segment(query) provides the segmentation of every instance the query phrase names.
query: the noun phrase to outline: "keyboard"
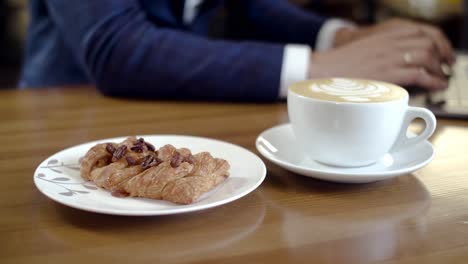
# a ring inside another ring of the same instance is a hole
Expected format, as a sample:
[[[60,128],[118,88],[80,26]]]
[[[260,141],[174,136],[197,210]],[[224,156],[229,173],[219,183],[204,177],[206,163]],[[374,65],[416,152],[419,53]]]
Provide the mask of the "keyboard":
[[[468,119],[468,54],[458,54],[456,62],[452,68],[452,76],[450,77],[448,89],[440,92],[429,92],[424,90],[416,89],[416,91],[410,93],[411,97],[410,101],[410,105],[429,108],[437,117],[452,118],[457,118]]]

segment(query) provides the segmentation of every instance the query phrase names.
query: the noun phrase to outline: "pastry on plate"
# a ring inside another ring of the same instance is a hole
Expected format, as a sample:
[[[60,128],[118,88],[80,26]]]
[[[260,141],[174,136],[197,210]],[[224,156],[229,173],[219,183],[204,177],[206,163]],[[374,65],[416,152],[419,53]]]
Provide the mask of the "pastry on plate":
[[[103,143],[93,146],[80,161],[80,174],[83,179],[94,182],[98,186],[110,191],[115,196],[121,197],[130,196],[164,200],[179,204],[190,204],[197,201],[199,197],[224,181],[229,175],[230,165],[226,160],[212,157],[209,152],[201,152],[194,155],[186,148],[177,148],[169,144],[157,149],[142,138],[129,137],[120,143]]]

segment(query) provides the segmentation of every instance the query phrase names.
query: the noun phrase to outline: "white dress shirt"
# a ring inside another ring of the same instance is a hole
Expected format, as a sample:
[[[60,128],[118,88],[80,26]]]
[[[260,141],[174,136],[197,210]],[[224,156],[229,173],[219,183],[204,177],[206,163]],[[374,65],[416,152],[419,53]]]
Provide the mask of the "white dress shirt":
[[[307,45],[295,44],[286,44],[284,49],[282,66],[279,91],[279,98],[286,98],[289,85],[295,82],[307,79],[309,78],[309,69],[311,48]],[[321,28],[317,37],[316,48],[317,51],[323,51],[329,49],[333,46],[336,31],[341,28],[346,27],[353,27],[353,25],[346,21],[338,19],[328,19]],[[205,0],[186,0],[185,3],[183,17],[184,24],[190,24],[195,18],[198,12],[197,7]]]

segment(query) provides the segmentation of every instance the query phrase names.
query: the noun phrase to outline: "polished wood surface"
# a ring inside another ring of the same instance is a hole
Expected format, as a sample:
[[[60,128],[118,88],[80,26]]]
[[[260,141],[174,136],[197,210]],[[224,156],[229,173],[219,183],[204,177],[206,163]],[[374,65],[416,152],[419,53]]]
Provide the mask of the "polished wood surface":
[[[288,121],[285,104],[251,104],[184,102],[158,102],[117,99],[103,97],[90,87],[17,91],[0,91],[0,165],[1,171],[0,198],[0,263],[211,263],[468,263],[468,121],[439,120],[437,132],[431,139],[436,151],[435,159],[428,165],[412,174],[385,181],[361,185],[335,184],[316,180],[291,173],[265,160],[268,170],[266,179],[258,189],[243,198],[223,206],[198,212],[178,215],[150,217],[127,217],[96,214],[66,207],[49,199],[37,190],[33,182],[33,172],[39,163],[54,153],[70,146],[97,139],[137,134],[175,134],[194,135],[219,139],[240,145],[258,154],[254,146],[255,139],[264,129]]]

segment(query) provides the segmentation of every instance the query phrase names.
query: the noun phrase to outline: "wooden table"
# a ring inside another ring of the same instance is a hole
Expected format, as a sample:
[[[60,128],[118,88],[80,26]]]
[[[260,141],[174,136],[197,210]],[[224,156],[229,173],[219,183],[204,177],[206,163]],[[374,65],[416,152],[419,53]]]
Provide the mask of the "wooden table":
[[[377,183],[358,185],[334,184],[296,175],[264,160],[268,169],[267,178],[257,190],[241,199],[223,206],[198,212],[179,215],[151,217],[126,217],[97,214],[73,209],[50,200],[36,189],[33,182],[33,172],[38,164],[52,154],[67,147],[93,140],[133,134],[186,134],[220,139],[240,145],[257,153],[254,144],[257,135],[267,128],[288,121],[285,103],[257,104],[162,102],[136,101],[107,98],[100,95],[91,87],[0,92],[0,165],[2,182],[0,186],[0,263],[136,263],[144,261],[150,263],[190,262],[209,263],[413,263],[468,263],[468,122],[461,121],[439,120],[437,132],[431,140],[436,150],[436,157],[429,165],[412,174]]]

